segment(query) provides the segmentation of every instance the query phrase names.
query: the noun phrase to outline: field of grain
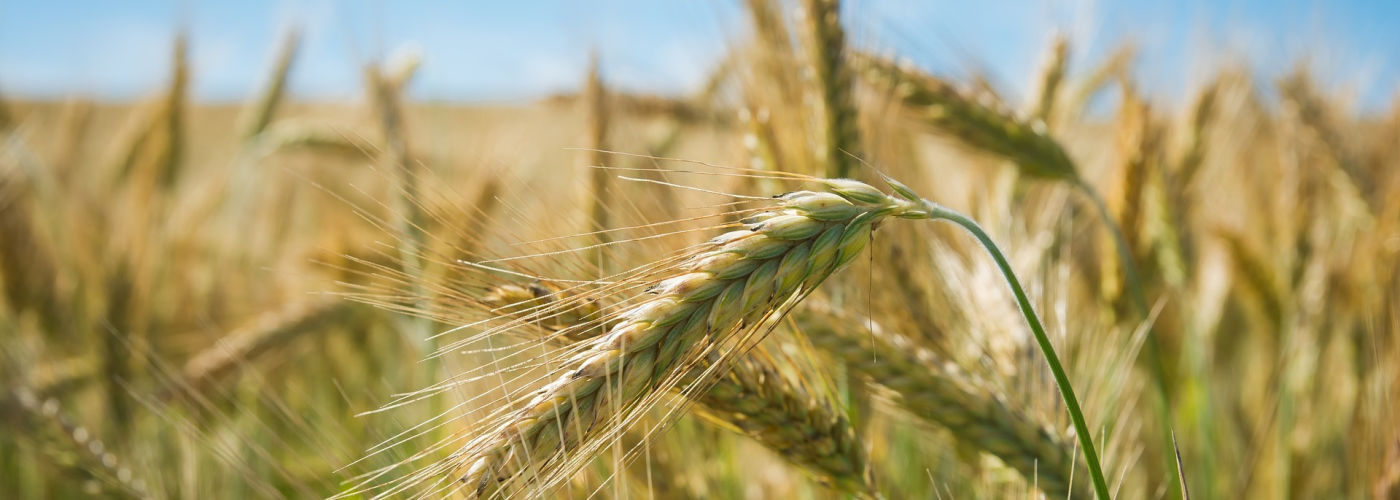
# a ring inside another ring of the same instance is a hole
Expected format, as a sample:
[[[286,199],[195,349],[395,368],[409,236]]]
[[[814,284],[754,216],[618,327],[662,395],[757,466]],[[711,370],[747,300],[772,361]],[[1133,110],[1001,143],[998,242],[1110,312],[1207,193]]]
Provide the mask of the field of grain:
[[[698,93],[684,96],[643,95],[614,89],[592,63],[579,88],[520,107],[414,102],[402,92],[421,62],[411,54],[364,66],[362,99],[340,102],[289,100],[283,86],[298,60],[298,38],[290,35],[269,63],[264,90],[243,105],[211,105],[189,98],[190,61],[183,40],[172,46],[167,87],[140,102],[0,99],[0,498],[1095,498],[1400,498],[1400,104],[1365,114],[1325,89],[1305,66],[1283,79],[1264,79],[1240,65],[1206,78],[1184,106],[1165,107],[1140,92],[1129,45],[1101,60],[1069,60],[1073,38],[1049,39],[1031,98],[1011,103],[984,79],[950,79],[848,41],[834,0],[749,0],[747,27]]]

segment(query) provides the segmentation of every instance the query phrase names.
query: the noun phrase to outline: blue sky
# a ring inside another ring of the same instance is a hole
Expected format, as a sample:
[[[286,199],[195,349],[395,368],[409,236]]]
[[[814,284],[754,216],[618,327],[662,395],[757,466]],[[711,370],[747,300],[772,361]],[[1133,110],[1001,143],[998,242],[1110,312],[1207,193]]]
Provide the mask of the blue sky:
[[[335,98],[359,95],[359,63],[409,46],[422,53],[424,64],[410,91],[416,98],[489,102],[514,101],[577,87],[593,49],[602,57],[604,77],[613,85],[641,91],[676,93],[695,88],[729,45],[748,32],[742,0],[645,2],[633,0],[505,2],[273,0],[230,2],[206,0],[40,1],[0,0],[0,93],[46,98],[78,93],[125,99],[158,91],[167,73],[170,40],[182,25],[190,31],[196,98],[233,101],[253,92],[261,82],[280,35],[293,25],[304,28],[304,45],[292,78],[292,92],[302,97]],[[1306,59],[1329,87],[1354,95],[1360,109],[1387,107],[1400,87],[1400,2],[1266,0],[1098,1],[982,1],[845,0],[844,5],[849,41],[861,47],[900,54],[939,74],[962,76],[984,70],[1012,96],[1021,95],[1029,85],[1053,32],[1064,32],[1074,41],[1071,63],[1081,70],[1126,39],[1140,46],[1139,76],[1157,99],[1175,101],[1222,64],[1245,59],[1264,77],[1278,76]]]

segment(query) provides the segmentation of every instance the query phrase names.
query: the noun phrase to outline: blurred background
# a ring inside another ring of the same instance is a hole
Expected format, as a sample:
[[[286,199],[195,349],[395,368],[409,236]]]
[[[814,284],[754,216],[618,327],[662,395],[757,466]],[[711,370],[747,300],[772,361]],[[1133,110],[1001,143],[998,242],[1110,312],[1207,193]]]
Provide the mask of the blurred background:
[[[300,61],[287,78],[290,96],[305,99],[341,99],[359,96],[360,66],[400,50],[420,51],[426,62],[406,92],[411,99],[480,103],[519,103],[580,87],[592,51],[601,54],[601,73],[619,90],[676,95],[700,89],[708,74],[747,29],[743,2],[543,2],[473,5],[450,2],[414,2],[398,6],[379,2],[253,1],[232,5],[215,2],[8,2],[0,5],[0,86],[13,96],[52,99],[76,95],[127,100],[157,92],[170,70],[165,55],[176,34],[184,30],[190,41],[191,97],[202,102],[235,102],[255,95],[281,36],[293,28],[301,30]],[[1400,8],[1388,2],[1247,1],[1127,2],[929,2],[867,0],[842,4],[849,43],[864,50],[896,53],[940,74],[985,74],[1013,97],[1025,99],[1048,40],[1058,32],[1075,41],[1070,57],[1082,61],[1098,60],[1126,42],[1135,45],[1140,62],[1133,70],[1146,95],[1179,103],[1220,65],[1240,63],[1266,77],[1279,76],[1307,62],[1325,85],[1367,109],[1384,109],[1400,84],[1400,71],[1392,54],[1400,39],[1391,25]]]
[[[643,264],[715,234],[695,211],[733,219],[711,195],[619,180],[629,174],[736,194],[767,195],[795,188],[779,181],[675,176],[676,158],[775,172],[879,180],[857,157],[978,220],[1005,246],[1048,323],[1095,430],[1114,491],[1124,498],[1182,498],[1184,480],[1193,498],[1400,498],[1400,452],[1395,415],[1400,359],[1400,3],[1358,1],[1010,2],[766,0],[704,2],[0,1],[0,421],[0,498],[372,497],[374,484],[418,470],[449,452],[429,447],[473,430],[472,396],[507,383],[477,381],[434,391],[422,403],[374,413],[397,397],[486,365],[497,346],[451,344],[500,316],[501,287],[595,278]],[[922,498],[1085,497],[1083,471],[1066,487],[1019,436],[977,428],[978,412],[934,414],[910,388],[812,344],[799,309],[763,349],[801,396],[841,415],[868,470],[854,480],[794,458],[728,412],[688,412],[655,436],[639,466],[603,457],[554,494],[561,498]],[[959,231],[903,226],[882,230],[869,259],[833,279],[816,300],[851,314],[853,327],[906,334],[929,378],[953,366],[970,406],[1026,424],[1057,457],[1076,453],[1060,398],[992,263]],[[522,255],[507,274],[461,264]],[[400,433],[445,413],[445,424],[407,437]],[[670,220],[685,230],[658,236],[645,225]]]

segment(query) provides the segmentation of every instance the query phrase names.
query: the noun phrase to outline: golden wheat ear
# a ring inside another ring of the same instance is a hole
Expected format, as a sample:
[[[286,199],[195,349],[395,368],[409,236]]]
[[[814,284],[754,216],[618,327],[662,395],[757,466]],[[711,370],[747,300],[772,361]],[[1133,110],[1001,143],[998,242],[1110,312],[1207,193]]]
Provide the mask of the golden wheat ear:
[[[560,368],[554,381],[539,389],[526,406],[498,415],[491,432],[478,436],[458,455],[460,482],[473,495],[496,494],[532,482],[549,488],[568,476],[634,416],[656,401],[657,395],[680,382],[710,347],[753,335],[812,290],[839,267],[853,259],[867,246],[873,226],[882,220],[922,212],[922,204],[893,197],[861,182],[838,179],[824,181],[829,192],[799,191],[781,196],[773,210],[746,219],[746,227],[717,237],[675,269],[673,276],[662,281],[649,299],[621,313],[609,332],[593,341]]]
[[[1087,468],[1075,458],[1073,445],[1051,430],[1050,426],[1015,408],[959,370],[950,362],[899,333],[888,331],[875,324],[851,319],[823,304],[813,301],[791,315],[811,342],[871,381],[892,391],[899,396],[898,401],[914,415],[952,430],[962,442],[999,458],[1052,498],[1093,498],[1088,483],[1081,479],[1077,484],[1072,481],[1073,470],[1083,471]]]
[[[866,447],[840,406],[827,397],[821,383],[811,383],[785,369],[796,364],[791,357],[759,345],[751,352],[736,356],[726,370],[716,371],[710,367],[726,362],[715,352],[690,371],[682,385],[698,384],[704,390],[688,391],[684,395],[697,404],[693,409],[708,421],[747,436],[779,455],[821,483],[862,498],[874,498],[877,494],[867,463]],[[586,334],[600,332],[586,319],[599,313],[597,302],[586,298],[578,299],[568,290],[537,282],[524,286],[507,283],[490,288],[482,301],[494,311],[519,316],[527,322],[553,332],[553,338],[566,344],[592,337]]]

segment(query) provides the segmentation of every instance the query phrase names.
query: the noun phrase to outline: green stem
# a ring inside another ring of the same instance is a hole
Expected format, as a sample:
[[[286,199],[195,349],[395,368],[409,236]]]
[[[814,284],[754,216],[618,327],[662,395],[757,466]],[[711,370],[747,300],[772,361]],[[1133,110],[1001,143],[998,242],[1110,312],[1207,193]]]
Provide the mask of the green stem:
[[[1029,299],[1006,258],[990,237],[975,221],[960,213],[924,199],[932,220],[943,219],[956,223],[975,236],[994,260],[1008,283],[1026,320],[1036,339],[1065,402],[1066,407],[1076,431],[1094,487],[1097,498],[1107,500],[1111,498],[1089,430],[1071,384],[1053,347]]]

